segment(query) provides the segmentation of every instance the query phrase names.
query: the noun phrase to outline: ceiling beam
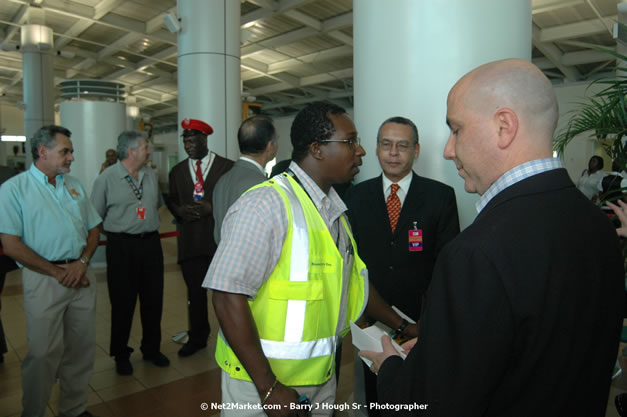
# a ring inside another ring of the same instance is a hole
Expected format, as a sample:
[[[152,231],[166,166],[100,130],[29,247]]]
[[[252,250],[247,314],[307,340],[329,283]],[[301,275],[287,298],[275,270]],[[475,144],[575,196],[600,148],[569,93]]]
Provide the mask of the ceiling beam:
[[[12,20],[16,25],[12,25],[9,29],[4,38],[2,43],[6,43],[12,40],[13,36],[19,31],[20,27],[26,20],[28,13],[29,5],[22,5]]]
[[[275,49],[281,46],[302,40],[320,34],[321,31],[308,27],[304,27],[270,38],[245,46],[241,48],[241,58],[243,59],[266,49]],[[322,22],[322,32],[333,32],[344,28],[352,24],[353,13],[349,12],[339,16],[328,19]]]
[[[302,67],[303,65],[319,63],[334,59],[352,55],[353,49],[351,47],[344,45],[309,54],[280,61],[266,65],[265,72],[262,74],[257,71],[251,72],[243,72],[241,77],[243,81],[246,81],[258,78],[264,76],[268,76],[282,72],[290,71],[295,68]],[[252,58],[248,58],[245,62],[249,62]],[[247,67],[242,64],[243,69]]]
[[[92,17],[93,20],[88,20],[80,19],[71,26],[64,34],[73,37],[78,37],[85,31],[91,27],[95,22],[103,17],[125,1],[123,0],[103,0],[94,7],[94,13]],[[55,48],[60,49],[69,43],[72,39],[68,37],[60,37],[55,43]]]
[[[558,47],[551,43],[540,41],[540,31],[535,25],[532,29],[532,43],[542,54],[554,63],[555,67],[559,69],[565,76],[568,81],[577,81],[583,77],[577,69],[571,66],[564,65],[562,62],[563,52]]]
[[[149,66],[153,65],[155,63],[155,59],[159,60],[163,59],[167,59],[177,54],[177,47],[169,47],[151,56],[152,60],[147,58],[142,60],[135,64],[128,65],[127,67],[110,74],[105,77],[107,79],[113,79],[118,78],[133,72],[144,69]],[[164,72],[156,68],[151,68],[150,71],[153,72]]]
[[[248,13],[240,17],[240,26],[247,27],[265,19],[270,18],[311,2],[314,0],[283,0],[279,1],[253,0],[247,0],[252,4],[256,4],[259,8]]]
[[[311,17],[297,10],[288,10],[282,14],[300,23],[317,31],[322,31],[322,22],[319,20]]]
[[[285,107],[291,107],[291,106],[307,104],[315,101],[334,100],[353,96],[353,90],[337,92],[322,94],[318,94],[310,96],[304,97],[281,101],[270,104],[264,104],[262,107],[263,110],[270,110]]]
[[[154,86],[167,84],[170,83],[176,83],[176,77],[171,77],[160,76],[140,83],[133,86],[128,90],[129,94],[133,94],[138,93],[144,90],[149,89]]]
[[[347,69],[300,78],[298,85],[302,87],[333,81],[340,79],[349,78],[353,76],[353,71],[352,67]],[[279,83],[254,89],[247,91],[248,95],[260,96],[265,94],[274,93],[295,88],[286,82]]]
[[[539,14],[541,13],[550,12],[564,8],[577,6],[583,4],[585,0],[557,0],[550,2],[544,2],[537,6],[532,8],[532,14]]]
[[[353,38],[350,36],[338,30],[334,31],[332,31],[327,33],[327,35],[345,44],[346,45],[353,46]]]
[[[554,42],[566,39],[571,39],[594,35],[601,33],[607,32],[606,26],[608,25],[612,26],[618,19],[617,15],[615,15],[606,17],[602,20],[596,18],[575,23],[557,26],[549,28],[539,29],[538,38],[539,42]]]

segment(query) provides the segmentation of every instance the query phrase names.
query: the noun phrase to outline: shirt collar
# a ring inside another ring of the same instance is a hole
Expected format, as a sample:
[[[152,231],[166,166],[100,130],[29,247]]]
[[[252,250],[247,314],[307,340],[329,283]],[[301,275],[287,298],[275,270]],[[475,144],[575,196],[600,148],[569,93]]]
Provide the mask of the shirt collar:
[[[38,181],[43,184],[47,184],[49,183],[47,175],[43,173],[40,169],[37,168],[35,163],[32,163],[30,167],[29,171],[34,178]],[[57,184],[62,186],[64,182],[64,176],[63,174],[60,174],[56,175],[55,180]]]
[[[494,197],[507,188],[523,180],[535,175],[551,170],[562,168],[561,160],[554,158],[544,158],[530,161],[513,168],[505,173],[494,182],[480,198],[475,205],[478,213],[480,213]]]
[[[118,171],[118,174],[121,179],[123,179],[130,175],[130,173],[122,163],[119,159],[115,166]],[[146,166],[142,166],[138,171],[138,177],[139,181],[141,181],[143,177],[145,172]]]
[[[244,156],[240,156],[240,158],[239,159],[250,163],[257,167],[264,175],[266,174],[263,167],[256,161],[250,158]]]
[[[201,160],[201,165],[205,165],[209,163],[211,156],[212,152],[210,150]],[[194,166],[195,166],[197,159],[188,158],[193,162]]]
[[[331,187],[328,194],[324,193],[315,182],[301,167],[293,161],[289,164],[289,169],[297,176],[306,192],[308,193],[317,209],[319,210],[323,208],[327,210],[332,221],[342,213],[348,209],[333,187]]]
[[[388,190],[392,184],[398,184],[401,190],[407,195],[413,176],[413,171],[411,171],[399,181],[395,183],[386,177],[385,173],[382,174],[383,182],[383,187],[384,195]]]

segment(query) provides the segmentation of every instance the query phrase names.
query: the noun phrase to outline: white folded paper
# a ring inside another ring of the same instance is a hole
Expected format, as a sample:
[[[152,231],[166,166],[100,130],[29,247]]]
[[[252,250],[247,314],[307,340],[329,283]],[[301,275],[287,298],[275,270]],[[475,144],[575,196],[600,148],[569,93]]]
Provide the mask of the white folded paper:
[[[352,336],[352,344],[360,350],[364,350],[378,352],[382,352],[383,348],[381,342],[381,337],[390,333],[392,329],[381,322],[377,322],[373,325],[364,329],[359,328],[353,321],[350,324]],[[393,305],[392,309],[403,318],[413,325],[416,322],[410,318]],[[404,360],[406,356],[402,347],[392,340],[392,343],[394,347]],[[373,362],[363,357],[360,358],[370,367]]]

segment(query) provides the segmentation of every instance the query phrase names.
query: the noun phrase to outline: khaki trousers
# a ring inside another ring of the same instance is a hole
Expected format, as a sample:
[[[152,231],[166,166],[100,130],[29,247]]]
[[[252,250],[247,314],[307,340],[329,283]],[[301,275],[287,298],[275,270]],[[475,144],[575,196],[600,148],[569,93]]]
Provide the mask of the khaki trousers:
[[[22,417],[45,417],[52,387],[58,377],[60,385],[59,416],[74,417],[84,412],[88,394],[88,384],[94,363],[96,339],[95,332],[96,282],[90,274],[90,286],[78,289],[67,288],[58,283],[55,278],[24,268],[22,272],[24,300],[24,306],[27,322],[27,331],[28,351],[22,363],[23,411]]]
[[[261,409],[256,410],[254,409],[248,410],[241,407],[234,407],[235,404],[243,405],[248,404],[255,407],[262,403],[257,390],[252,382],[245,381],[232,378],[224,371],[222,371],[221,381],[222,401],[221,406],[227,408],[232,407],[232,409],[222,409],[221,416],[226,417],[257,417],[266,416],[266,413]],[[301,395],[307,396],[310,400],[313,406],[311,415],[315,417],[330,417],[333,413],[333,408],[322,406],[322,404],[333,405],[335,402],[337,383],[334,375],[323,385],[291,387]],[[208,408],[211,409],[211,403]]]

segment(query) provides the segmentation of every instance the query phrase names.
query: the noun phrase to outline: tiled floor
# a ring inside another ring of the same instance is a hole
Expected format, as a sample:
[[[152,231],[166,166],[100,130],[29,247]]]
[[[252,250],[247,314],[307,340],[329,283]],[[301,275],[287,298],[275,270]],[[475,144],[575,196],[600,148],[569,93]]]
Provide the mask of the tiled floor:
[[[210,319],[212,330],[208,347],[188,358],[180,358],[176,353],[181,345],[172,342],[172,336],[187,328],[186,289],[179,267],[176,262],[176,238],[167,238],[162,240],[165,268],[164,304],[162,324],[162,352],[170,358],[172,364],[167,368],[158,368],[148,362],[144,362],[138,352],[141,336],[141,327],[138,310],[136,311],[129,345],[135,348],[135,353],[130,357],[135,371],[132,376],[120,376],[116,374],[114,361],[108,354],[110,323],[110,303],[108,299],[105,270],[101,268],[92,269],[96,276],[98,291],[96,324],[97,330],[97,348],[94,369],[90,382],[88,408],[93,414],[104,417],[192,417],[218,414],[218,410],[201,410],[201,403],[218,403],[220,399],[220,373],[213,357],[218,326],[212,307],[210,307]],[[22,395],[20,363],[26,352],[26,323],[23,308],[23,298],[19,270],[8,274],[3,293],[1,314],[10,352],[4,355],[5,362],[0,365],[0,417],[20,416]],[[341,386],[338,395],[338,401],[345,401],[352,392],[352,352],[348,350],[344,357]],[[174,231],[170,214],[163,208],[161,232]],[[58,384],[49,403],[48,416],[57,416]],[[350,341],[344,344],[350,347]]]
[[[133,376],[120,376],[116,374],[114,360],[108,356],[110,321],[110,307],[104,269],[94,269],[98,284],[97,327],[97,351],[93,375],[91,379],[88,409],[96,415],[103,417],[202,417],[218,414],[218,410],[201,410],[202,403],[218,403],[220,399],[220,374],[213,357],[218,326],[212,307],[210,311],[212,334],[207,348],[188,358],[180,359],[176,353],[180,346],[172,341],[172,336],[187,328],[186,289],[176,259],[176,242],[174,238],[162,240],[164,252],[165,274],[164,309],[162,323],[162,350],[171,360],[170,368],[158,368],[149,363],[143,362],[137,350],[131,358],[135,370]],[[20,417],[22,390],[21,386],[20,363],[26,352],[26,327],[19,270],[8,275],[2,295],[2,317],[9,347],[4,364],[0,364],[0,417]],[[342,368],[338,392],[338,403],[351,402],[353,389],[353,358],[350,338],[343,343]],[[627,391],[627,376],[621,376],[613,382],[608,401],[607,417],[619,417],[613,405],[614,395]],[[130,345],[138,348],[141,336],[141,328],[137,310],[132,331]],[[169,213],[165,209],[161,211],[162,219],[161,233],[174,230]],[[50,401],[47,416],[55,416],[57,411],[58,385]],[[336,413],[339,417],[348,413]]]

